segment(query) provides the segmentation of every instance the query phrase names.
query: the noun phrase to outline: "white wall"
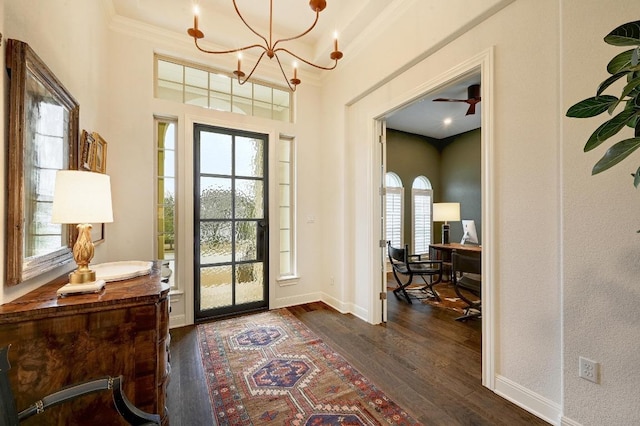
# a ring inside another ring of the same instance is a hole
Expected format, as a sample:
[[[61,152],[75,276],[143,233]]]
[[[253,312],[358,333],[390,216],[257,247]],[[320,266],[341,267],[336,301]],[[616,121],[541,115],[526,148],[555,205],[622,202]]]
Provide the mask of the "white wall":
[[[637,152],[613,168],[595,176],[591,176],[591,168],[611,144],[608,140],[592,152],[583,153],[583,146],[590,135],[608,116],[604,114],[592,119],[562,119],[562,123],[563,209],[563,349],[564,415],[584,425],[619,425],[640,424],[640,404],[638,400],[640,321],[638,313],[640,264],[640,235],[635,232],[640,229],[640,192],[633,187],[631,174],[640,166],[640,156]],[[620,24],[640,19],[636,0],[601,1],[595,0],[562,2],[562,112],[579,100],[593,96],[598,85],[607,77],[606,66],[612,57],[629,48],[616,48],[603,42],[603,37]],[[601,363],[601,384],[594,384],[578,377],[578,360],[581,355]],[[611,142],[633,137],[632,129],[623,129]],[[617,85],[606,93],[618,96],[622,86]]]
[[[45,0],[6,0],[2,3],[4,7],[2,51],[2,69],[4,69],[6,39],[11,38],[26,41],[80,104],[80,130],[97,131],[109,141],[109,130],[107,126],[106,96],[108,89],[106,85],[108,71],[107,48],[107,16],[102,2],[89,2],[81,0],[70,0],[62,2],[53,2]],[[13,287],[2,286],[0,293],[0,304],[9,301],[60,275],[63,271],[57,270]],[[2,138],[1,154],[3,171],[7,146],[7,127],[6,123],[8,111],[3,101],[0,111],[4,111],[1,119],[5,129]],[[96,247],[95,263],[105,259],[106,244]],[[3,70],[2,76],[4,83],[2,87],[3,99],[7,99],[9,78]],[[5,204],[2,203],[3,216],[0,235],[5,239]],[[3,255],[0,270],[4,278],[4,257],[5,244],[1,245],[0,251]],[[5,191],[13,189],[1,184],[3,199],[7,196]],[[5,172],[0,179],[4,184]],[[72,269],[74,265],[69,265],[68,269]]]

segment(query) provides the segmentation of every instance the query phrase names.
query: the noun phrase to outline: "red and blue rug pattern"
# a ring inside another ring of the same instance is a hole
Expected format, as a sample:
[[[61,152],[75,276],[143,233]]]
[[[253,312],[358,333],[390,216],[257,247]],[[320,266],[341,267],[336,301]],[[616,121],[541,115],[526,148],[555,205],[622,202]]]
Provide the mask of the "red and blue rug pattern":
[[[220,425],[286,425],[299,426],[418,425],[419,423],[355,369],[339,354],[334,351],[286,309],[282,309],[247,316],[198,325],[198,336],[205,374],[216,422]]]

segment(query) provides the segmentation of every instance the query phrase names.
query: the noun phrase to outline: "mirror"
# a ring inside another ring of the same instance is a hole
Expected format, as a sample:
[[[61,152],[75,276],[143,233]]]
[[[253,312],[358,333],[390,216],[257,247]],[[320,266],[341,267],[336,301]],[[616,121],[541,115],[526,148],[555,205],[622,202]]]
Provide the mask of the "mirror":
[[[48,68],[25,42],[8,39],[6,51],[6,64],[10,77],[9,131],[7,175],[8,190],[7,201],[6,284],[15,285],[53,269],[72,260],[72,230],[69,225],[51,224],[51,211],[56,171],[62,169],[77,169],[78,157],[79,105]]]

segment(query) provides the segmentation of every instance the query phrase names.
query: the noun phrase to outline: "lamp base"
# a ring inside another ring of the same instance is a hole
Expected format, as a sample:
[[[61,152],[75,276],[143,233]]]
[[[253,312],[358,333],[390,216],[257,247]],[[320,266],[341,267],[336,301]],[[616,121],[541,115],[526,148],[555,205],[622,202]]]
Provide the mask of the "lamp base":
[[[57,294],[59,297],[63,297],[67,295],[89,293],[97,293],[103,290],[106,283],[103,279],[97,281],[80,284],[74,284],[70,283],[65,285],[57,290]]]
[[[449,225],[445,223],[445,224],[442,225],[442,244],[449,244],[450,240],[449,237],[450,225]]]
[[[75,285],[80,284],[91,283],[96,281],[96,275],[94,271],[87,269],[83,270],[77,269],[69,274],[69,283]]]

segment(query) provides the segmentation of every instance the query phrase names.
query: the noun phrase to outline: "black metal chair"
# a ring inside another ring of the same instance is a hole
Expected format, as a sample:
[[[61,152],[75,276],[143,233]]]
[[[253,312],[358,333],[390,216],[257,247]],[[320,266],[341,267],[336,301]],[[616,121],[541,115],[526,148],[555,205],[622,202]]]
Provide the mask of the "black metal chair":
[[[440,298],[433,286],[442,281],[443,268],[441,260],[432,260],[423,258],[423,255],[410,255],[407,244],[403,249],[392,246],[390,241],[387,241],[388,257],[392,267],[392,271],[398,286],[393,291],[394,295],[399,298],[402,296],[406,299],[408,303],[412,303],[408,289],[416,298],[420,299],[432,297],[440,302]],[[412,283],[414,276],[420,276],[424,282],[424,285],[409,287]],[[405,282],[400,276],[407,276]]]
[[[20,412],[17,411],[14,395],[9,382],[8,371],[11,367],[8,358],[9,345],[0,349],[0,426],[14,426],[34,415],[44,413],[46,409],[85,395],[106,390],[112,390],[113,403],[121,417],[131,425],[160,425],[160,416],[156,414],[150,414],[136,408],[126,397],[122,390],[122,376],[114,377],[107,377],[70,386],[46,396]]]
[[[481,317],[481,296],[482,292],[481,267],[481,253],[471,253],[471,252],[463,254],[454,250],[452,253],[452,278],[454,289],[459,298],[463,300],[467,305],[463,316],[456,318],[457,321],[464,321],[469,319]],[[472,300],[469,293],[476,296],[478,299]]]

